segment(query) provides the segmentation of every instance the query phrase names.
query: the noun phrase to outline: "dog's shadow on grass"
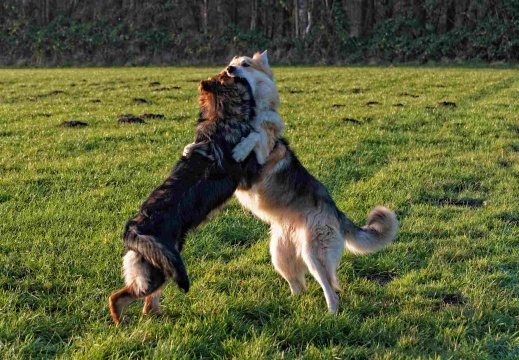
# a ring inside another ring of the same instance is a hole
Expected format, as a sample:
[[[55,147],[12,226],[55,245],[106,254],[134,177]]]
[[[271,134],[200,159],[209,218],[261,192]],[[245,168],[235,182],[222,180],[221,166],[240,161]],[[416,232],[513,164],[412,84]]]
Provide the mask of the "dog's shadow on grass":
[[[247,256],[247,250],[256,243],[263,240],[268,237],[268,226],[252,214],[246,210],[243,210],[239,204],[233,200],[228,204],[224,210],[200,228],[191,233],[186,240],[186,250],[182,253],[187,257],[200,257],[196,254],[203,254],[205,260],[210,260],[221,259],[228,261],[243,256]]]

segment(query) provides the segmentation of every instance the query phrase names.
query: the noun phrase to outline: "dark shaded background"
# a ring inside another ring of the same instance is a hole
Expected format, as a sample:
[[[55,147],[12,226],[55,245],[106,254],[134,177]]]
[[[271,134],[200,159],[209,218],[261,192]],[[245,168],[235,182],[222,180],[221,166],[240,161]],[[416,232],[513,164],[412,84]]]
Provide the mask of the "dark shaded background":
[[[414,62],[421,63],[458,61],[515,62],[519,61],[519,0],[246,0],[227,1],[219,0],[0,0],[0,65],[33,66],[80,66],[206,64],[227,62],[235,54],[249,54],[253,51],[269,49],[271,61],[276,63],[297,64],[334,64],[380,62]]]

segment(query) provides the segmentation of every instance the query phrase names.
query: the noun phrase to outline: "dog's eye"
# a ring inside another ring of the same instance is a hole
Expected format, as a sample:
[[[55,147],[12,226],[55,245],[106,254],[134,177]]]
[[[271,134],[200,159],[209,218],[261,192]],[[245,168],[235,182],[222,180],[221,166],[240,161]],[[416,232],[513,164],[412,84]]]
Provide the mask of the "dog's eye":
[[[244,64],[243,62],[241,66],[244,67],[249,67],[250,65],[249,64],[244,62]]]

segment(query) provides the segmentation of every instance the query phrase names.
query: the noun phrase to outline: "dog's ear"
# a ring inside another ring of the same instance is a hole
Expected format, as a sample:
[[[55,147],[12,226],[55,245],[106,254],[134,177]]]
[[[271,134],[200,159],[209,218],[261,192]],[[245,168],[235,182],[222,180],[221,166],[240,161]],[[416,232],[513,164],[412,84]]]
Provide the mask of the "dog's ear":
[[[209,80],[204,80],[200,82],[198,89],[199,92],[202,93],[202,91],[209,92],[211,92],[212,88],[211,84],[213,83]]]
[[[259,60],[266,69],[270,69],[269,63],[268,60],[267,50],[264,51],[264,52],[260,54],[259,52],[255,54],[254,53],[253,59]]]

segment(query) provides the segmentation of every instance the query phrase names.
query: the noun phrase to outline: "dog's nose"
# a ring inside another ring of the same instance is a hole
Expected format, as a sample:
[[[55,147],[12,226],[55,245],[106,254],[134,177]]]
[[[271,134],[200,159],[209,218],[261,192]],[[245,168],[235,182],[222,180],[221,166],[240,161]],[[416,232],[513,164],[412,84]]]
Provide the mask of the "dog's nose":
[[[236,70],[236,67],[234,66],[228,66],[227,68],[227,72],[231,74],[235,72],[234,71]]]

